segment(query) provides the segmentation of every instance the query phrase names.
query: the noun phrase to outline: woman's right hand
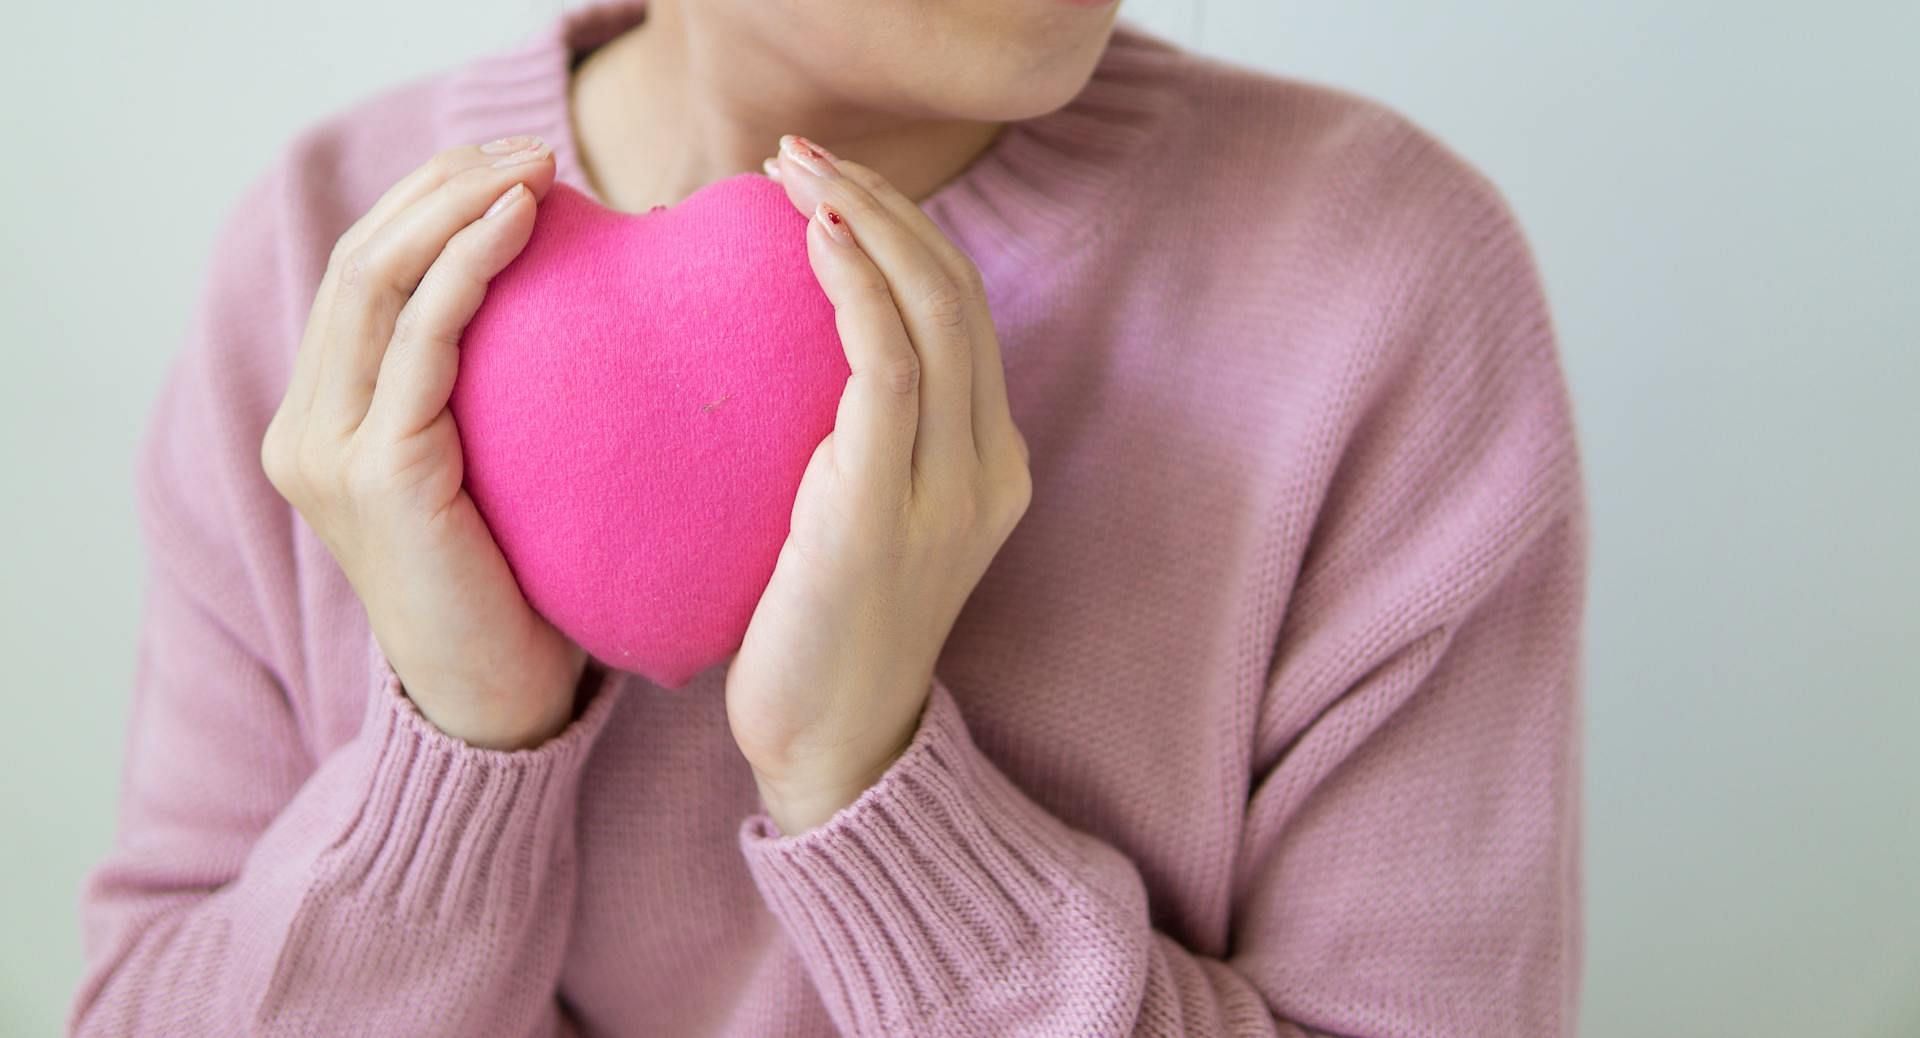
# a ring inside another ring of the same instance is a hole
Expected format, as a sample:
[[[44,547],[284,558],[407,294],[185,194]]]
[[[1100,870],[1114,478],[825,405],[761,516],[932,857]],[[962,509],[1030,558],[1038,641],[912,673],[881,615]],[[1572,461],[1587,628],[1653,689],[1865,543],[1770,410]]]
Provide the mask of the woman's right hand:
[[[302,515],[336,559],[366,609],[375,638],[417,709],[442,731],[476,746],[506,750],[536,745],[568,725],[587,655],[529,606],[463,483],[462,450],[448,405],[458,367],[458,343],[489,282],[526,246],[538,202],[554,183],[553,153],[537,139],[525,137],[444,151],[395,185],[337,241],[311,307],[288,390],[262,438],[261,463],[274,488]]]

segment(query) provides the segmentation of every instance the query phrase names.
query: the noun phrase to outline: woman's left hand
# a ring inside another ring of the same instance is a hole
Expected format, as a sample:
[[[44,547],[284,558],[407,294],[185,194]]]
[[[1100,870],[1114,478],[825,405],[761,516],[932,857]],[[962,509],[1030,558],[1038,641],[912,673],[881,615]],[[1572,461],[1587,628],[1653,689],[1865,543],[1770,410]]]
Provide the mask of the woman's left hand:
[[[976,267],[914,203],[870,169],[832,156],[801,138],[787,137],[767,168],[809,220],[806,233],[811,266],[836,311],[837,328],[851,372],[830,434],[818,445],[803,475],[785,544],[725,680],[732,736],[753,769],[763,805],[784,834],[793,835],[821,825],[872,785],[910,744],[931,687],[934,667],[958,613],[1030,503],[1028,449],[1010,416],[999,346]]]

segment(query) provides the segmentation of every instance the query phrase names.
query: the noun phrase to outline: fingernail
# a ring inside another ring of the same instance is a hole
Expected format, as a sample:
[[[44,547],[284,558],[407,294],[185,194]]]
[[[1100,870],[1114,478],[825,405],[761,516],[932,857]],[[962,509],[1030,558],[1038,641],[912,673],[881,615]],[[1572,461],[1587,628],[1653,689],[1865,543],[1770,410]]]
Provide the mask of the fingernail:
[[[853,241],[850,229],[839,212],[828,204],[822,202],[817,204],[814,216],[821,224],[833,242],[843,245],[852,245]]]
[[[829,154],[805,138],[789,134],[781,137],[781,146],[782,152],[812,174],[825,178],[837,176],[837,171]]]
[[[781,178],[778,164],[776,159],[770,157],[763,160],[762,167],[766,176],[777,181]]]
[[[483,214],[483,219],[494,216],[514,204],[525,192],[527,187],[522,183],[516,183],[500,196]]]
[[[539,159],[545,156],[548,152],[546,144],[538,138],[531,138],[531,144],[517,151],[507,154],[491,163],[493,167],[502,168],[521,164]]]
[[[528,148],[539,143],[538,138],[526,135],[516,135],[498,139],[487,143],[480,146],[479,150],[485,154],[496,155],[508,154]]]

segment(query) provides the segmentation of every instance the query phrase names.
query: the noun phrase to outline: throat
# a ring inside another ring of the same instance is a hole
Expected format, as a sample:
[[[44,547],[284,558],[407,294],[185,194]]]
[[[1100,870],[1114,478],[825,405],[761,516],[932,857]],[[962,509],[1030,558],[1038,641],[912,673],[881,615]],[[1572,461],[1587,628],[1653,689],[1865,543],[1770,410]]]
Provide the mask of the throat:
[[[741,172],[761,172],[761,160],[775,154],[780,134],[795,133],[815,139],[839,156],[873,168],[911,199],[923,200],[990,148],[1006,124],[948,119],[916,119],[866,108],[832,96],[776,55],[739,55],[743,45],[731,40],[727,52],[685,25],[675,5],[653,3],[645,19],[603,45],[575,58],[568,85],[570,129],[582,172],[602,203],[630,213],[679,202],[706,184]],[[727,68],[760,70],[753,74],[725,74]]]

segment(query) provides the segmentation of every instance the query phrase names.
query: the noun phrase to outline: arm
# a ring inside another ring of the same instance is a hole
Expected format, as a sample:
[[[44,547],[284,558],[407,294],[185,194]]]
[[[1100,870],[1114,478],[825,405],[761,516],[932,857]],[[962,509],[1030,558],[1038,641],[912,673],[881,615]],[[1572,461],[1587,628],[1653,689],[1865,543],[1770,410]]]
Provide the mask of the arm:
[[[972,743],[951,690],[936,679],[910,744],[870,787],[819,826],[786,836],[767,811],[744,820],[739,841],[758,888],[796,946],[834,1020],[846,1035],[1185,1035],[1511,1036],[1572,1033],[1579,967],[1578,647],[1587,534],[1571,422],[1543,300],[1518,232],[1501,208],[1478,203],[1439,240],[1458,251],[1413,273],[1397,326],[1349,411],[1375,425],[1342,429],[1299,578],[1280,592],[1288,603],[1256,714],[1249,792],[1237,847],[1231,949],[1222,957],[1199,954],[1153,928],[1140,870],[1114,845],[1068,825],[1021,791]]]
[[[1283,754],[1268,745],[1246,811],[1233,953],[1222,959],[1196,954],[1151,926],[1144,885],[1134,865],[1111,845],[1066,825],[1018,789],[972,743],[950,691],[937,680],[914,743],[874,787],[821,828],[784,838],[763,812],[742,826],[741,845],[767,903],[795,943],[835,1021],[846,1035],[1537,1035],[1570,1033],[1578,963],[1574,703],[1572,576],[1579,557],[1575,524],[1566,513],[1540,519],[1503,580],[1472,605],[1393,632],[1402,648],[1376,651],[1361,677]],[[1270,704],[1286,703],[1291,690],[1277,682]],[[1310,677],[1283,665],[1282,677]]]
[[[299,326],[272,302],[299,297],[270,218],[286,189],[284,166],[248,191],[222,233],[192,332],[151,413],[136,464],[136,506],[149,560],[115,844],[86,880],[80,903],[88,963],[67,1022],[73,1034],[333,1033],[550,1035],[567,1032],[555,990],[573,894],[573,817],[579,770],[612,705],[596,668],[582,676],[583,710],[559,735],[530,750],[481,750],[445,734],[420,715],[376,643],[302,646],[292,512],[261,473],[260,437],[286,373],[281,347]],[[356,735],[317,759],[299,698],[302,652],[353,652],[366,660],[363,715]]]

